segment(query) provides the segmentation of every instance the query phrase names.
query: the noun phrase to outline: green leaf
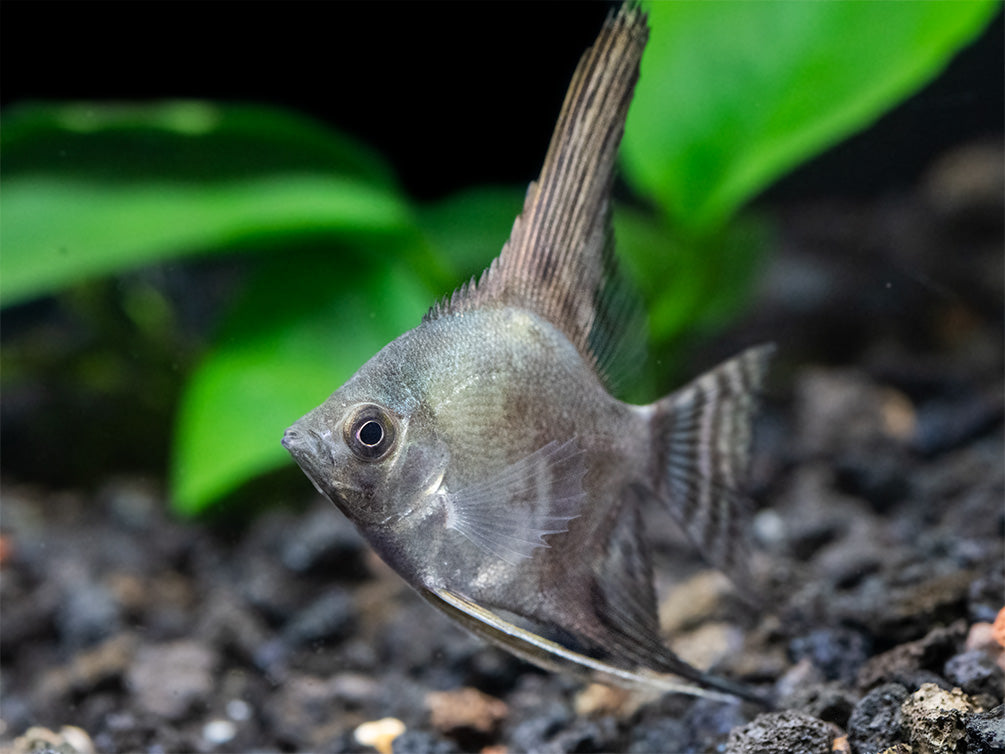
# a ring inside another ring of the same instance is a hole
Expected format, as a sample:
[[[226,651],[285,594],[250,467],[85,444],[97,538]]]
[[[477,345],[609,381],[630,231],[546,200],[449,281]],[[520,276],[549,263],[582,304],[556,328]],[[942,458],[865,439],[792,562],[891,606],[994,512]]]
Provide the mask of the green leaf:
[[[365,145],[303,115],[273,107],[184,100],[131,104],[97,103],[86,102],[57,104],[25,103],[4,111],[0,136],[5,175],[43,172],[111,182],[144,181],[160,178],[173,181],[233,180],[267,174],[309,172],[334,173],[390,188],[395,186],[394,174],[380,156]]]
[[[419,225],[439,257],[450,262],[456,272],[456,279],[462,281],[482,272],[500,252],[510,233],[514,220],[521,211],[525,190],[509,187],[477,187],[460,192],[440,201],[422,207],[419,213]]]
[[[619,205],[613,215],[620,258],[630,278],[634,280],[645,302],[648,318],[650,340],[657,351],[686,335],[694,335],[720,328],[737,313],[749,296],[751,283],[768,247],[769,232],[764,222],[754,217],[740,217],[717,232],[695,237],[685,236],[650,214]]]
[[[417,323],[434,298],[429,282],[413,273],[412,252],[389,247],[374,255],[343,247],[333,250],[298,250],[292,255],[265,260],[220,335],[217,346],[196,369],[185,389],[178,416],[171,473],[173,506],[180,514],[195,515],[250,478],[292,462],[279,442],[286,427],[322,401],[389,341]]]
[[[0,226],[0,300],[5,306],[94,276],[125,270],[153,261],[186,254],[214,252],[320,235],[355,238],[401,234],[413,226],[411,211],[379,162],[341,137],[298,117],[261,109],[222,108],[202,103],[175,103],[170,106],[104,108],[79,106],[22,108],[4,120],[2,148],[4,165],[3,222]]]
[[[410,224],[409,209],[394,193],[353,179],[315,175],[279,175],[253,180],[220,184],[160,184],[151,182],[137,186],[85,183],[46,177],[7,178],[4,183],[3,222],[0,232],[0,297],[5,306],[80,280],[179,255],[231,250],[238,244],[250,245],[279,240],[289,242],[294,235],[316,235],[322,232],[354,236],[403,232]]]
[[[697,232],[723,223],[739,206],[787,170],[870,123],[938,73],[957,50],[976,36],[1001,6],[997,1],[958,0],[949,2],[669,2],[649,4],[651,39],[641,65],[641,76],[628,120],[622,150],[626,177],[639,193],[653,196],[676,225]]]

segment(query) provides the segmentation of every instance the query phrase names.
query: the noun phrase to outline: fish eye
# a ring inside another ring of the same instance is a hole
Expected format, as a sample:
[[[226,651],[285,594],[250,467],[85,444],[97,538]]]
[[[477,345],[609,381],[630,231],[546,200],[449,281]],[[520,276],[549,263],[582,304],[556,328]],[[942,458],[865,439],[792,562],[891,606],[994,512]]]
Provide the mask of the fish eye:
[[[368,447],[375,447],[380,443],[384,435],[383,427],[376,421],[372,420],[368,420],[356,431],[356,437],[360,442]]]
[[[344,427],[345,441],[354,454],[360,459],[366,461],[378,461],[387,455],[393,446],[394,441],[395,427],[393,420],[381,407],[371,404],[367,404],[359,407],[351,414]]]

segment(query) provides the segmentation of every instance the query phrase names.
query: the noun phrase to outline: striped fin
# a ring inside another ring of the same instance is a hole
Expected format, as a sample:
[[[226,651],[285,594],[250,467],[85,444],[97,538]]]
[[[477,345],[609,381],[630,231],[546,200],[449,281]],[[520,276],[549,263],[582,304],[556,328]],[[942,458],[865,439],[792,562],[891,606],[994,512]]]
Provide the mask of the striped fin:
[[[748,350],[707,373],[680,390],[651,405],[658,480],[655,487],[658,496],[706,559],[729,575],[738,585],[750,587],[748,538],[749,532],[749,511],[744,490],[750,451],[752,415],[773,346],[759,346]]]
[[[608,18],[594,45],[583,55],[570,84],[539,179],[529,186],[524,206],[501,253],[479,279],[466,284],[427,313],[426,320],[489,306],[516,306],[536,312],[561,329],[603,379],[643,349],[641,309],[618,272],[614,256],[610,216],[610,194],[616,157],[648,33],[645,14],[634,4],[624,4],[618,13]]]

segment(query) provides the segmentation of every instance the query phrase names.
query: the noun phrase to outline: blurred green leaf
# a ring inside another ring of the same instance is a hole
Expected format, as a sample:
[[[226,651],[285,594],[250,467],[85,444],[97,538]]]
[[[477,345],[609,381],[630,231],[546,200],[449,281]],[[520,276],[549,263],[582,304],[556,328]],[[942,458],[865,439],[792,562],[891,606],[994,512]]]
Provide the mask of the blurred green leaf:
[[[5,110],[0,138],[5,177],[37,172],[112,182],[160,180],[167,181],[196,181],[240,179],[276,173],[334,173],[390,188],[395,186],[394,174],[380,155],[362,143],[298,113],[272,107],[184,100],[141,103],[24,103]]]
[[[455,282],[462,281],[482,272],[500,252],[510,233],[514,220],[521,211],[525,189],[509,187],[477,187],[460,192],[440,201],[422,207],[419,214],[420,226],[439,257],[450,262],[456,269]]]
[[[659,217],[623,206],[618,206],[614,220],[620,260],[642,295],[648,315],[650,341],[660,350],[683,335],[707,332],[723,326],[741,309],[747,298],[754,274],[767,250],[770,236],[766,224],[756,217],[740,217],[717,232],[695,237],[683,236]]]
[[[160,184],[153,182],[137,185],[86,183],[47,177],[7,178],[4,183],[3,222],[0,231],[0,296],[5,306],[89,277],[126,270],[156,260],[195,253],[226,250],[236,244],[278,240],[288,243],[297,235],[316,235],[323,232],[353,236],[399,233],[410,227],[410,211],[400,198],[386,189],[339,176],[303,175],[278,175],[255,180],[218,184]]]
[[[4,118],[2,148],[4,165],[3,222],[0,226],[0,298],[5,306],[96,275],[123,270],[166,257],[230,249],[236,244],[327,234],[353,238],[401,233],[412,226],[411,212],[380,162],[342,137],[301,118],[265,109],[217,107],[199,102],[137,107],[34,106],[21,108]]]
[[[721,224],[744,202],[790,168],[870,123],[937,73],[959,48],[981,31],[1001,5],[993,0],[958,0],[954,2],[663,2],[648,4],[652,35],[642,63],[640,80],[629,115],[622,150],[626,178],[640,194],[652,196],[679,227],[696,231]]]
[[[407,254],[388,249],[377,255],[343,247],[331,250],[297,250],[294,260],[271,257],[264,261],[241,300],[233,309],[216,345],[193,374],[185,390],[177,420],[171,476],[174,509],[185,515],[194,515],[247,480],[292,461],[279,443],[285,428],[322,401],[390,340],[417,324],[435,296],[429,282],[416,274]]]

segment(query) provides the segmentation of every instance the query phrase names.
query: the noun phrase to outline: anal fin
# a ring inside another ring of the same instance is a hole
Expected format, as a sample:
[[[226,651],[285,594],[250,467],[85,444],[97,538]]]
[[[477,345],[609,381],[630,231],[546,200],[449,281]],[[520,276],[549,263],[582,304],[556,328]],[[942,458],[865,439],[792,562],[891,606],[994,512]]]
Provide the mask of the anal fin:
[[[558,672],[570,672],[592,680],[607,681],[619,686],[695,696],[733,703],[737,696],[766,704],[763,700],[742,687],[728,684],[729,690],[725,693],[678,681],[674,677],[648,671],[621,668],[572,650],[509,621],[462,596],[446,589],[423,589],[420,594],[430,603],[480,637],[500,646],[521,658],[546,669]]]

